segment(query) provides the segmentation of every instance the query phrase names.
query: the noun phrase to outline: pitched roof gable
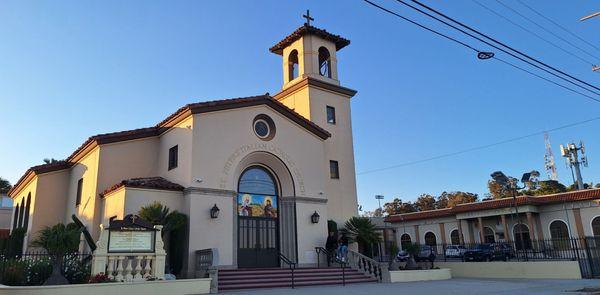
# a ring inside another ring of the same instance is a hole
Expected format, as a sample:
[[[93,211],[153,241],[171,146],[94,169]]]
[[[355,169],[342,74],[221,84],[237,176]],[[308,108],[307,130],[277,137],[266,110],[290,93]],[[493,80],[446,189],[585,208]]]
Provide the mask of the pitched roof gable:
[[[80,146],[65,160],[59,161],[55,163],[40,165],[29,168],[8,193],[9,196],[20,187],[30,174],[41,174],[70,168],[90,150],[99,145],[158,136],[192,114],[204,113],[239,108],[261,105],[265,105],[278,112],[320,138],[324,140],[330,137],[330,133],[316,124],[300,115],[280,102],[274,99],[268,93],[263,95],[210,101],[188,104],[181,108],[153,127],[142,128],[116,132],[95,135],[90,137]]]
[[[340,50],[346,46],[350,44],[350,40],[344,38],[338,35],[332,34],[323,29],[318,28],[305,24],[304,24],[282,40],[273,46],[269,50],[273,53],[282,55],[283,49],[302,37],[308,34],[312,34],[334,43],[336,47],[336,50]]]

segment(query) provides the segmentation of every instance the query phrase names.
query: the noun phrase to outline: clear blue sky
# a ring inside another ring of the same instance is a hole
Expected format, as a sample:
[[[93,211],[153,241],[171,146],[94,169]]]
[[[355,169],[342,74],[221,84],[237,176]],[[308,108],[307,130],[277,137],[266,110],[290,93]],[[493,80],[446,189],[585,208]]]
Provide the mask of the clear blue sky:
[[[40,164],[45,157],[65,158],[90,135],[154,125],[181,106],[190,102],[277,92],[282,82],[280,57],[268,52],[268,48],[303,23],[302,14],[308,7],[316,19],[315,25],[350,39],[353,43],[338,54],[341,84],[359,91],[352,101],[356,170],[361,172],[445,154],[600,116],[600,105],[492,60],[480,61],[470,51],[381,12],[358,0],[342,1],[103,1],[4,1],[0,4],[0,104],[1,110],[0,175],[14,183],[29,166]],[[384,194],[387,201],[395,197],[413,201],[421,193],[437,194],[445,190],[461,190],[484,194],[490,173],[498,169],[516,177],[532,169],[543,171],[544,140],[540,136],[429,162],[357,176],[359,201],[368,210],[376,206],[373,194]],[[534,37],[483,9],[470,0],[458,1],[426,1],[431,5],[508,43],[596,85],[600,82],[600,73],[591,72],[591,67]],[[578,18],[600,9],[595,1],[524,1],[599,47],[600,18],[579,22]],[[574,139],[586,141],[591,166],[583,171],[585,181],[600,182],[600,119],[586,124],[551,133],[560,180],[570,184],[571,176],[559,154],[558,145]],[[502,1],[596,56],[600,56],[600,51],[586,45],[533,14],[514,0]],[[494,1],[485,1],[488,6],[561,46],[580,55],[584,54],[520,18]],[[378,1],[406,15],[431,24],[393,1]],[[490,48],[470,41],[486,51]]]

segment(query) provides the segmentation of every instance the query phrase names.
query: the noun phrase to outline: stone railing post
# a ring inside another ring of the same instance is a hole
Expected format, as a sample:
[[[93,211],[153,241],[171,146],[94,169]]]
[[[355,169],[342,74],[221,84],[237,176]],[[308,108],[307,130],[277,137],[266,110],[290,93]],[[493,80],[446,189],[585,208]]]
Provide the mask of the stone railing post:
[[[165,279],[165,273],[166,253],[164,249],[164,244],[162,238],[162,231],[163,225],[156,225],[153,227],[157,230],[155,236],[155,257],[154,262],[152,266],[153,272],[153,276],[159,279]]]
[[[109,275],[111,274],[106,273],[112,271],[110,268],[107,272],[108,257],[107,251],[108,237],[108,231],[104,229],[104,225],[100,224],[100,237],[97,243],[97,249],[93,253],[92,264],[91,275],[94,276],[100,273],[104,273]]]
[[[218,269],[215,267],[209,267],[207,271],[208,273],[209,278],[211,278],[210,288],[210,292],[211,294],[215,294],[218,293]]]

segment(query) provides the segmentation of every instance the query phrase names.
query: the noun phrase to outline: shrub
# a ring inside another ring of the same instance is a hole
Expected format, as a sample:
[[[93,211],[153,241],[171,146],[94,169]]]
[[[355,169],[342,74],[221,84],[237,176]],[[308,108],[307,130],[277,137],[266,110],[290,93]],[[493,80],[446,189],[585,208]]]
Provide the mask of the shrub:
[[[48,278],[52,272],[52,262],[49,257],[45,257],[40,259],[35,260],[31,259],[23,259],[26,265],[25,270],[26,277],[25,278],[24,285],[42,285]]]
[[[108,275],[107,275],[103,273],[100,273],[90,278],[89,283],[105,283],[116,282],[116,280],[109,278]]]
[[[15,259],[8,259],[6,260],[0,261],[0,270],[3,270],[0,274],[0,283],[4,285],[14,286],[25,285],[25,276],[26,262]]]

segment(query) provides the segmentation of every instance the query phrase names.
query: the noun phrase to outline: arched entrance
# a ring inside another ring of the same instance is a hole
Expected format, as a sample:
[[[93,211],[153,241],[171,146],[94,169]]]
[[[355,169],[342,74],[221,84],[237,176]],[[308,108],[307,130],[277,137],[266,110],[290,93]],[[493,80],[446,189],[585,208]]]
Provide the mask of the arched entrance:
[[[516,224],[513,229],[513,235],[515,243],[516,249],[519,250],[526,250],[531,249],[531,241],[529,229],[527,225],[523,224]]]
[[[243,268],[268,267],[277,267],[279,263],[279,197],[280,195],[277,182],[272,172],[265,167],[257,165],[253,165],[245,169],[239,178],[238,187],[237,207],[238,219],[238,267]]]

